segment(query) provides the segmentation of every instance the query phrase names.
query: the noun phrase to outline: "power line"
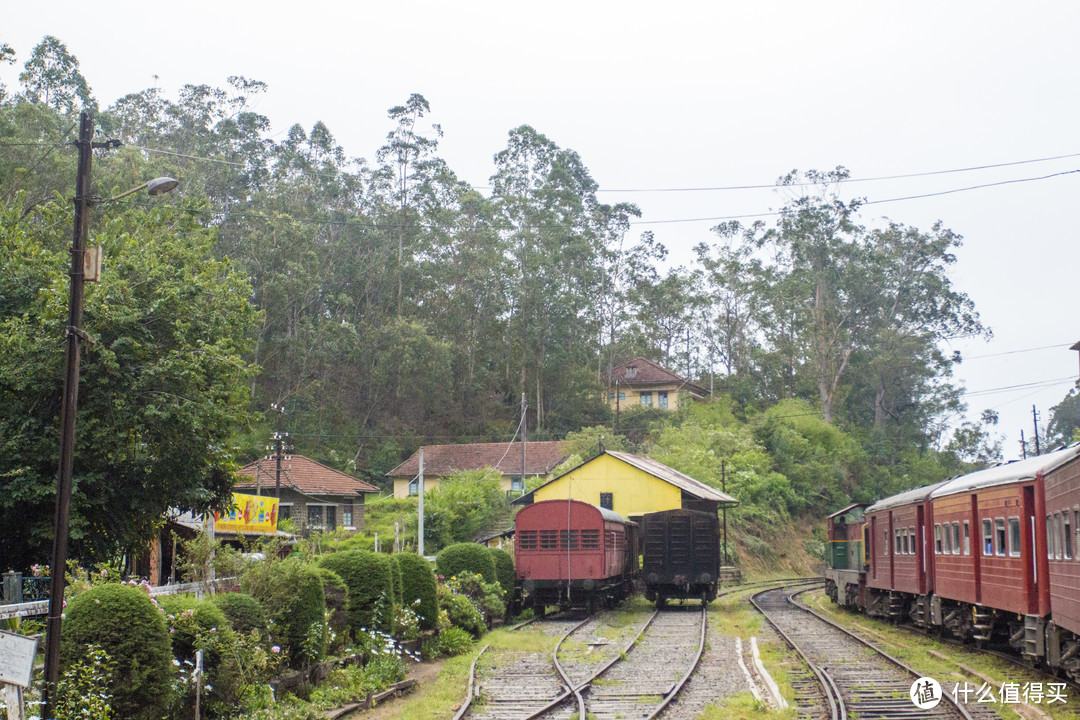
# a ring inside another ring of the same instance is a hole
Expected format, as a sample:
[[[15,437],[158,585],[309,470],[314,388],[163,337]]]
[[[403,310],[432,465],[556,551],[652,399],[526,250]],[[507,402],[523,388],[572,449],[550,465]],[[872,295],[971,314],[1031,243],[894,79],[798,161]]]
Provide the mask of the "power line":
[[[1050,387],[1054,385],[1063,383],[1067,381],[1071,382],[1076,380],[1076,376],[1072,375],[1060,378],[1012,385],[966,392],[962,393],[963,396],[972,397],[972,396],[992,394],[1013,390],[1040,387]]]
[[[967,356],[963,358],[965,361],[969,360],[996,357],[1014,354],[1024,353],[1049,349],[1057,349],[1071,346],[1070,342],[1061,344],[1049,345],[995,353],[973,356]]]
[[[189,159],[222,164],[233,166],[242,167],[244,163],[229,161],[217,158],[213,158],[188,154],[157,148],[153,148],[137,145],[130,146],[149,152],[184,158]]]

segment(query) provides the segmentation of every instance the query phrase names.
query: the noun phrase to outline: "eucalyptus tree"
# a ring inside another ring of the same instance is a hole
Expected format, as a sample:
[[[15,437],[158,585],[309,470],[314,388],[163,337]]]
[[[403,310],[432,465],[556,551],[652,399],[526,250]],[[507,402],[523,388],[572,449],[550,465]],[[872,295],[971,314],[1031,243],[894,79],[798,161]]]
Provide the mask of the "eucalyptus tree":
[[[23,96],[29,101],[42,104],[70,118],[75,118],[81,110],[96,111],[97,106],[85,77],[80,73],[78,59],[69,52],[67,46],[55,36],[47,35],[33,50],[19,77],[23,87]]]

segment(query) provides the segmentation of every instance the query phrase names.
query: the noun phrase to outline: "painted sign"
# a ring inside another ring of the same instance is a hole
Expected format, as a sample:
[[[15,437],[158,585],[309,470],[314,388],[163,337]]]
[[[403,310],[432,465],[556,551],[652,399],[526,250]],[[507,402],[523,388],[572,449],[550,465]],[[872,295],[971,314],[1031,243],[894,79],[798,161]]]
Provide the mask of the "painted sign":
[[[23,636],[12,633],[0,631],[0,683],[6,683],[26,687],[30,687],[34,662],[38,644],[38,639]]]
[[[233,493],[233,507],[230,513],[215,513],[215,531],[220,532],[271,533],[276,532],[278,515],[279,499],[274,497],[237,493]]]

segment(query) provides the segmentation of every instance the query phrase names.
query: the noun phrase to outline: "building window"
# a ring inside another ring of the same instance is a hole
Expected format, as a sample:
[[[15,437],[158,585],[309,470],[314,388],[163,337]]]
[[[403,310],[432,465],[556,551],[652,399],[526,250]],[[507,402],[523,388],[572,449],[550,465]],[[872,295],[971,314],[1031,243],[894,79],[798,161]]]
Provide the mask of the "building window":
[[[512,476],[511,479],[511,492],[524,492],[524,483],[522,477],[518,476]]]
[[[613,493],[600,493],[600,507],[610,510],[613,510]]]
[[[336,527],[336,506],[325,506],[325,522],[328,530],[334,530]]]
[[[953,541],[952,546],[952,550],[953,554],[960,554],[961,551],[960,546],[960,529],[958,520],[952,523],[952,537]]]
[[[289,504],[280,503],[279,506],[278,517],[279,521],[285,519],[291,519],[292,507],[291,503]]]
[[[307,508],[307,518],[309,527],[322,527],[322,507],[320,506],[309,505]]]
[[[969,521],[965,520],[963,524],[963,555],[971,555],[971,548],[970,525]]]
[[[347,500],[342,507],[342,525],[345,527],[353,527],[353,500]]]
[[[983,547],[985,556],[989,556],[993,554],[993,538],[992,521],[989,519],[983,519],[982,523],[983,533]]]
[[[658,391],[657,396],[657,403],[659,408],[664,409],[668,408],[668,391]]]
[[[640,392],[640,404],[643,406],[652,406],[652,392]]]
[[[419,494],[419,480],[417,476],[409,482],[408,491],[409,496],[415,496]]]

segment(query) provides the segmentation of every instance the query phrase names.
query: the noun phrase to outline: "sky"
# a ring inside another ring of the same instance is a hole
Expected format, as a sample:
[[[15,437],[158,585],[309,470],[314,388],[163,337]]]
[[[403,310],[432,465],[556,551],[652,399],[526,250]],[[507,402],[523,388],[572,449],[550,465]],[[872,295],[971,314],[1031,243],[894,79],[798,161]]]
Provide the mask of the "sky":
[[[771,2],[485,2],[188,1],[182,5],[54,0],[47,5],[9,2],[0,21],[0,40],[15,47],[18,63],[0,70],[0,80],[12,87],[32,49],[46,33],[59,37],[76,57],[101,106],[155,84],[171,98],[187,83],[224,87],[230,75],[243,75],[269,84],[255,110],[269,117],[275,134],[323,120],[349,155],[371,160],[392,127],[385,111],[418,91],[431,103],[430,120],[443,126],[440,153],[460,177],[482,189],[511,129],[527,123],[563,147],[577,151],[599,185],[602,202],[636,202],[643,214],[632,235],[651,229],[670,250],[673,265],[690,264],[694,245],[712,241],[717,218],[771,212],[784,202],[775,190],[699,190],[771,183],[792,170],[848,168],[853,178],[875,178],[1016,163],[1003,167],[845,185],[845,194],[870,200],[861,217],[868,226],[890,220],[925,229],[938,221],[965,238],[950,275],[956,288],[968,294],[994,337],[956,340],[944,348],[967,357],[955,374],[967,390],[970,419],[989,408],[999,412],[1006,459],[1018,457],[1020,431],[1033,435],[1032,404],[1043,422],[1077,380],[1080,325],[1067,320],[1080,252],[1072,209],[1080,180],[1080,146],[1076,120],[1080,115],[1080,4],[1061,2]],[[893,202],[880,201],[995,184],[990,187]]]

